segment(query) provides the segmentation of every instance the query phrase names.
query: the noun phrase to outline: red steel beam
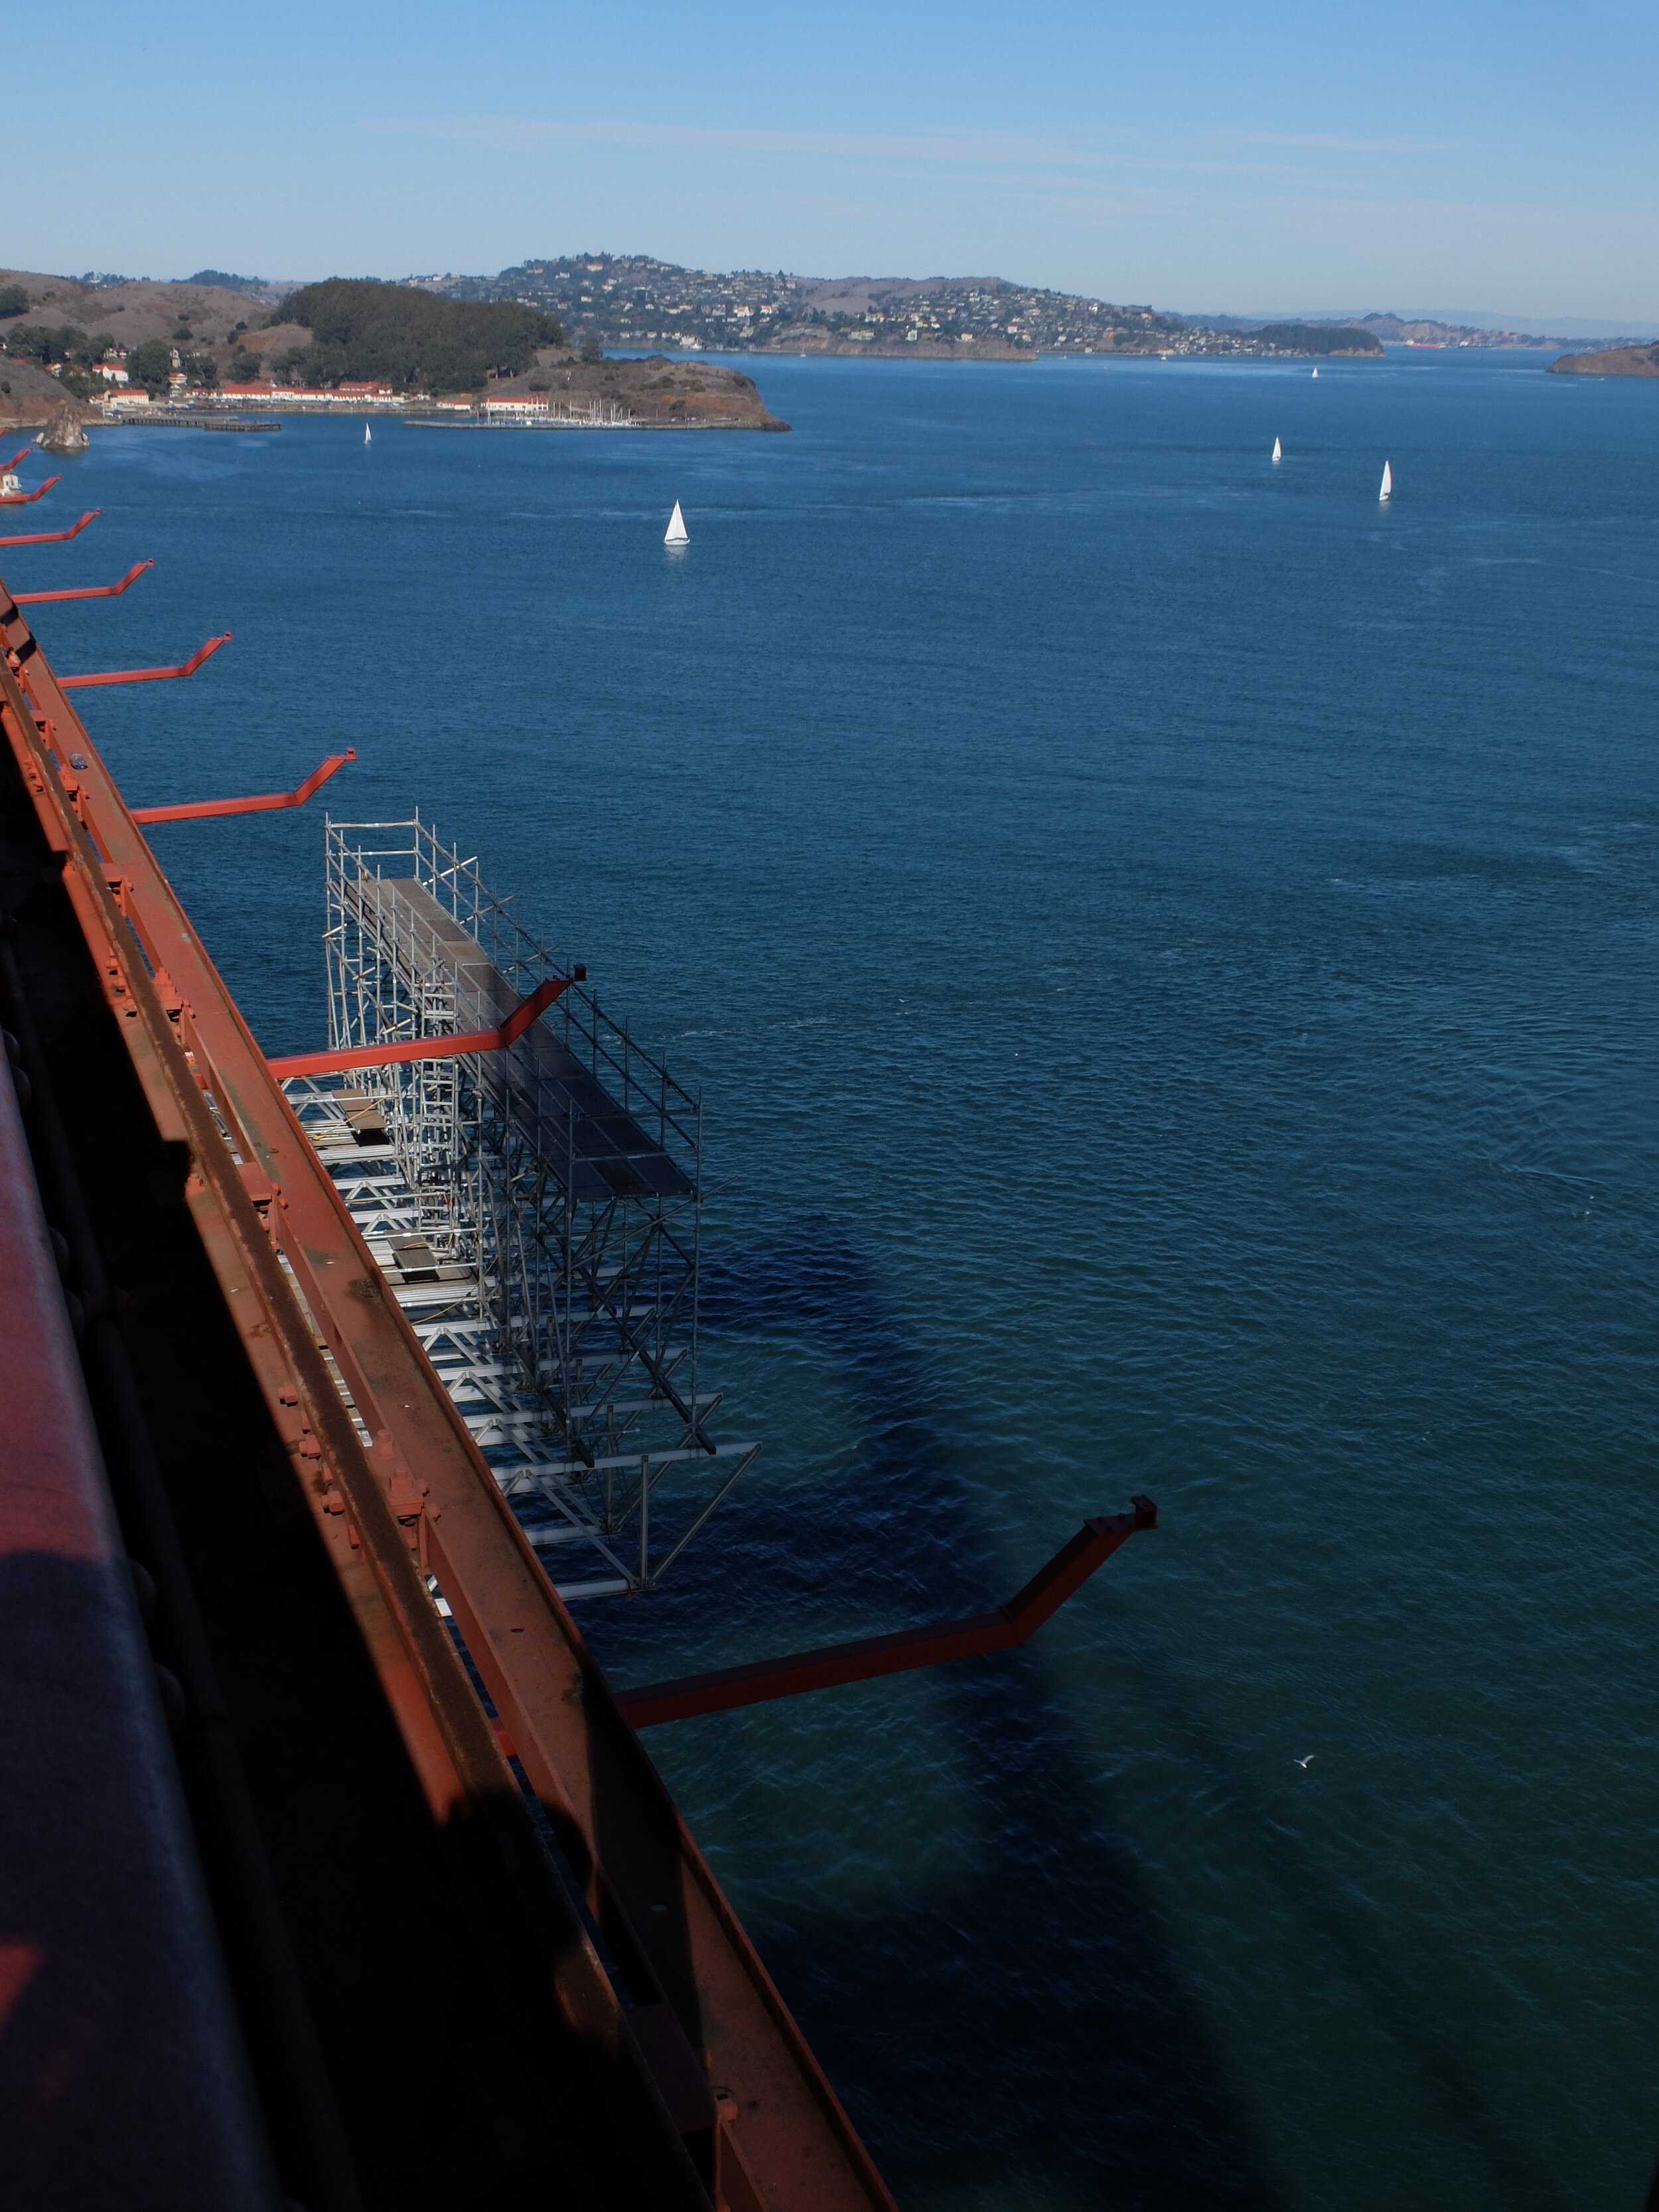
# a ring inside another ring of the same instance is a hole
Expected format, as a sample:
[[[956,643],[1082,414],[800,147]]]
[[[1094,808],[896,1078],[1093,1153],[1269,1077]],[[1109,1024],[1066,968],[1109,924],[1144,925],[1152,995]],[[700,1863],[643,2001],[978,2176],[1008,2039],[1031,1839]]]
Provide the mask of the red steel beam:
[[[16,595],[15,604],[21,606],[121,595],[144,573],[155,565],[153,559],[137,562],[118,582],[109,586],[82,587]]]
[[[33,490],[27,493],[0,493],[0,506],[10,506],[31,503],[40,499],[61,480],[61,476],[53,476]]]
[[[624,1714],[636,1729],[1022,1645],[1132,1534],[1157,1528],[1157,1508],[1150,1498],[1136,1496],[1132,1513],[1091,1519],[1007,1604],[989,1613],[615,1692]]]
[[[586,969],[576,968],[569,976],[544,979],[495,1029],[430,1038],[418,1038],[386,1044],[272,1059],[267,1064],[276,1080],[501,1049],[510,1047],[572,983],[586,980]]]
[[[28,453],[30,450],[29,443],[26,444],[7,460],[0,464],[0,474],[9,473],[15,470],[21,462]]]
[[[59,677],[55,679],[59,690],[146,681],[180,678],[191,676],[223,644],[231,641],[231,632],[208,640],[186,662],[176,666],[144,668]]]
[[[71,528],[54,532],[4,537],[0,537],[0,549],[64,542],[73,538],[102,513],[95,509],[85,512]]]
[[[234,799],[131,809],[132,819],[143,824],[213,817],[302,806],[341,767],[358,757],[354,747],[339,755],[329,757],[291,793],[279,793]],[[16,603],[21,605],[31,603],[21,594]]]

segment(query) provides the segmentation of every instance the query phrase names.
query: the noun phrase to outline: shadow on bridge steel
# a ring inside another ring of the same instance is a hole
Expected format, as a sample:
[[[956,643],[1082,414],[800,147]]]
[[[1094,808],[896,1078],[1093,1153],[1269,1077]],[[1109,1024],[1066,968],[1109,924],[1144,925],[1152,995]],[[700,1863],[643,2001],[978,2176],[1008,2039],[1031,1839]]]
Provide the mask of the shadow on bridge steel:
[[[974,1874],[953,1870],[897,1907],[792,1906],[782,1926],[745,1901],[751,1932],[898,2196],[1014,2205],[1267,2209],[1272,2201],[1206,2037],[1129,1855],[1103,1823],[1098,1793],[1027,1654],[961,1662],[929,1674],[934,1724],[950,1733],[952,1769],[975,1806],[983,1835]],[[722,1540],[688,1556],[686,1577],[635,1608],[583,1608],[595,1648],[623,1679],[720,1662],[733,1652],[708,1647],[711,1620],[746,1647],[737,1656],[793,1647],[801,1619],[830,1613],[846,1633],[848,1595],[872,1632],[981,1607],[1005,1595],[1009,1565],[976,1520],[974,1496],[954,1465],[923,1359],[875,1287],[865,1257],[835,1224],[807,1218],[784,1242],[704,1268],[704,1313],[711,1337],[785,1336],[830,1352],[854,1401],[862,1447],[849,1485],[734,1500]],[[692,1723],[710,1752],[731,1759],[730,1717]],[[1069,1523],[1033,1540],[1034,1560],[1071,1532]],[[1079,1499],[1079,1510],[1115,1510],[1125,1499]],[[774,1855],[787,1855],[787,1836],[768,1832]],[[891,1695],[882,1683],[839,1696]]]

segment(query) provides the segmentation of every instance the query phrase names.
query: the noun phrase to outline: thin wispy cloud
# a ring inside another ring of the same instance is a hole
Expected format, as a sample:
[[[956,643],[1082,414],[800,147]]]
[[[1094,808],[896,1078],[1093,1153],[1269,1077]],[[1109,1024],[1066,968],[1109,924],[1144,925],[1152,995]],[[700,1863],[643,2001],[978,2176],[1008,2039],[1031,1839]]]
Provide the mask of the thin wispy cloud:
[[[468,117],[384,119],[362,124],[368,130],[516,149],[564,143],[660,147],[687,151],[728,152],[948,163],[989,161],[1010,164],[1073,162],[1086,158],[1067,143],[994,132],[904,136],[877,136],[663,125],[619,119],[562,121],[471,115]]]
[[[1364,138],[1328,135],[1302,135],[1240,131],[1217,132],[1215,137],[1231,142],[1302,150],[1398,155],[1409,155],[1454,150],[1454,142],[1431,142],[1392,138]]]
[[[1295,154],[1407,156],[1449,150],[1431,142],[1229,130],[1207,132],[1182,142],[1121,130],[1075,138],[1038,138],[998,131],[939,130],[897,136],[653,123],[623,118],[568,119],[481,115],[364,119],[359,127],[368,132],[428,138],[514,152],[580,145],[607,145],[708,155],[750,155],[827,161],[890,175],[937,168],[957,185],[975,181],[962,173],[976,169],[996,181],[1036,185],[1035,170],[1057,170],[1074,179],[1090,173],[1181,173],[1267,180],[1296,175],[1304,164],[1243,158],[1247,147]],[[1238,159],[1224,158],[1228,149],[1238,149]]]

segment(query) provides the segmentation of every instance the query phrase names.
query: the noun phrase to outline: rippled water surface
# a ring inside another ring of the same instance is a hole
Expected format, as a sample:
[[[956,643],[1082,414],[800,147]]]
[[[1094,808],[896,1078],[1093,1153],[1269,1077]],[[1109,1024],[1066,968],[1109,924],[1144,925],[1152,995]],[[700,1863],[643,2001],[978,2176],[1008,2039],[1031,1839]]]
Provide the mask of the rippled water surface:
[[[469,850],[707,1096],[720,1419],[768,1443],[752,1478],[659,1597],[583,1611],[602,1656],[626,1680],[884,1629],[1004,1597],[1088,1515],[1149,1491],[1162,1513],[1024,1653],[660,1731],[651,1746],[908,2212],[1213,2207],[1509,2212],[1638,2204],[1659,2144],[1653,1632],[1659,804],[1652,652],[1659,568],[1659,389],[1545,377],[1535,356],[1296,366],[763,363],[761,387],[791,437],[487,435],[303,421],[267,439],[111,430],[33,516],[104,511],[73,545],[3,556],[13,588],[102,580],[153,554],[158,568],[123,599],[40,612],[60,669],[175,658],[216,629],[237,639],[190,684],[82,695],[88,722],[137,802],[287,785],[346,740],[362,756],[333,803],[354,818],[422,811]],[[324,1035],[316,811],[154,833],[264,1043],[292,1050]],[[683,556],[659,542],[677,495],[692,533]]]

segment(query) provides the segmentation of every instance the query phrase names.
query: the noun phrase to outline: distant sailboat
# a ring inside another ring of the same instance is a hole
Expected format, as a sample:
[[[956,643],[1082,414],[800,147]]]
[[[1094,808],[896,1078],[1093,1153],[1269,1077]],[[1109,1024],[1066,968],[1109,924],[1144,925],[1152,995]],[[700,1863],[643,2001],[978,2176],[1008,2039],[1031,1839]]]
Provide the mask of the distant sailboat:
[[[1276,435],[1272,453],[1272,461],[1275,464],[1280,463],[1282,459],[1282,447],[1280,440]]]
[[[1379,493],[1379,502],[1388,502],[1391,498],[1393,487],[1390,464],[1385,459]]]
[[[366,446],[372,445],[372,433],[370,424],[364,422],[363,441]]]
[[[1313,378],[1316,380],[1320,373],[1318,368],[1315,367],[1311,373]]]
[[[684,544],[689,542],[689,534],[683,516],[679,501],[676,500],[669,523],[665,535],[664,543],[670,545]]]

